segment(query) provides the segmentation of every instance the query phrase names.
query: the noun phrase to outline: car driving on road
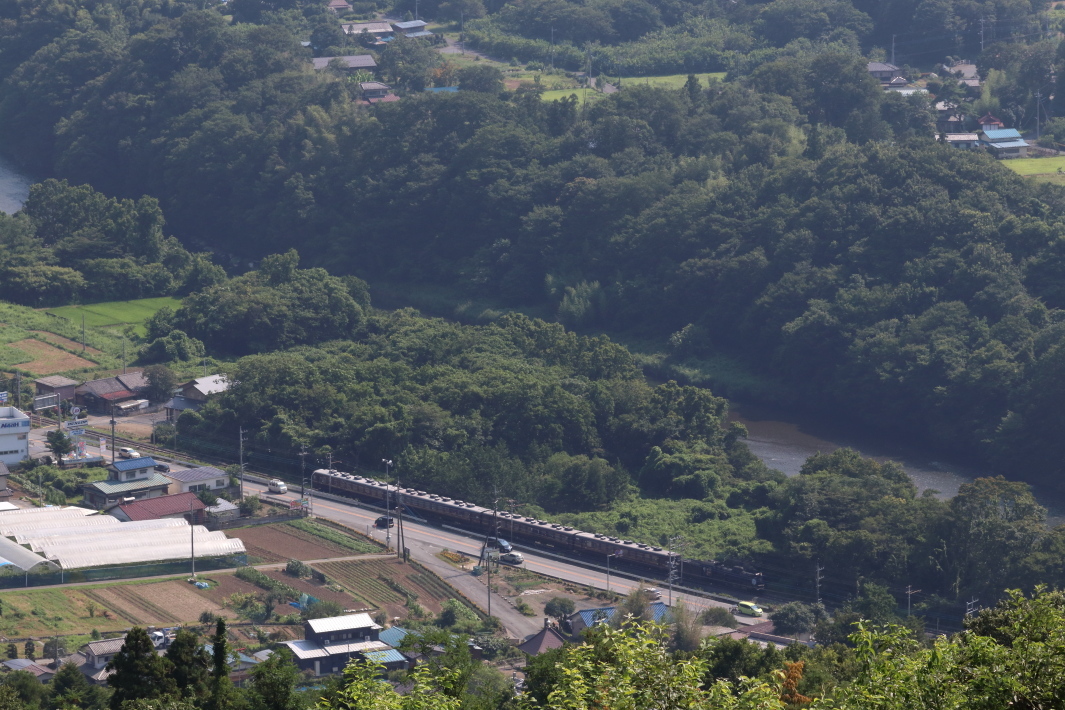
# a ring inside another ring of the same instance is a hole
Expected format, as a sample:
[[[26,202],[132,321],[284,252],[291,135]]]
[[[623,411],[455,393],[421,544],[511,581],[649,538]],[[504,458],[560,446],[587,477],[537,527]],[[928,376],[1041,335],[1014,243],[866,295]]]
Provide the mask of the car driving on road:
[[[502,554],[498,559],[500,563],[511,565],[519,565],[524,562],[524,558],[522,554],[513,550],[512,552]]]

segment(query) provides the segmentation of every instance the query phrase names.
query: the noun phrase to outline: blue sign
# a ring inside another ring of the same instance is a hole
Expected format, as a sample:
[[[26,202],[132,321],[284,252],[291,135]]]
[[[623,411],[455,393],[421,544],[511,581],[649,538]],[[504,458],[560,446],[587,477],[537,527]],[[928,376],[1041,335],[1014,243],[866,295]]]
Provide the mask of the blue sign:
[[[68,431],[68,435],[73,436],[77,436],[85,434],[85,429],[77,428],[79,429],[71,429]]]
[[[0,403],[4,403],[8,401],[9,393],[6,391],[2,391],[4,392],[0,392]]]

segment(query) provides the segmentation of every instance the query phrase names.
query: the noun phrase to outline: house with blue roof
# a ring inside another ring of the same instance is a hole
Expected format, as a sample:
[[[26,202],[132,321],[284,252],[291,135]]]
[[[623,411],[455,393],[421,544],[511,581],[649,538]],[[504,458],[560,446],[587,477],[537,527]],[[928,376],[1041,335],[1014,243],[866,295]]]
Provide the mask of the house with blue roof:
[[[108,479],[87,483],[83,487],[83,496],[86,503],[99,510],[107,510],[121,504],[143,499],[163,496],[167,494],[171,484],[171,479],[155,472],[156,461],[149,457],[116,461],[108,466]]]
[[[609,623],[617,611],[616,607],[600,607],[602,608],[586,609],[577,611],[568,618],[572,632],[575,636],[585,629],[601,623]],[[654,602],[649,605],[652,620],[656,623],[669,623],[671,619],[669,606],[663,602]]]
[[[1022,137],[1020,133],[1015,129],[983,127],[979,134],[981,147],[988,149],[998,159],[1016,158],[1026,158],[1029,145]]]

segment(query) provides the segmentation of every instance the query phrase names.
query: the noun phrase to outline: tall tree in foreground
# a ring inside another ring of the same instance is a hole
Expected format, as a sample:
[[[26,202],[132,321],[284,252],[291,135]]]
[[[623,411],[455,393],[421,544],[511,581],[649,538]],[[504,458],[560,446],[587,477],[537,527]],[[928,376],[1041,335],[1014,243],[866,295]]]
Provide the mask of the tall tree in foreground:
[[[209,670],[211,659],[201,643],[199,635],[186,629],[180,629],[167,651],[166,657],[174,666],[173,675],[177,686],[183,698],[203,699],[207,696],[209,688]]]
[[[109,706],[113,710],[122,710],[122,704],[129,700],[164,698],[175,694],[177,687],[171,672],[172,664],[167,660],[157,655],[155,647],[144,628],[134,626],[127,635],[120,651],[107,665],[107,669],[114,672],[108,679],[108,684],[113,690]]]

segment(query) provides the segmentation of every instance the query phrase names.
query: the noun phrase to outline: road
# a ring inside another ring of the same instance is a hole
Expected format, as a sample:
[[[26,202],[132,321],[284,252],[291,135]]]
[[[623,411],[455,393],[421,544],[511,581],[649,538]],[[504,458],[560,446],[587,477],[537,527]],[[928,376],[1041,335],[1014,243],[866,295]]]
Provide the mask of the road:
[[[427,524],[405,521],[404,526],[412,558],[445,580],[487,612],[488,596],[485,577],[476,577],[449,564],[436,555],[445,549],[461,552],[475,559],[479,557],[480,538],[450,528],[446,529]],[[525,567],[531,571],[602,590],[609,588],[606,571],[556,559],[535,548],[518,546],[525,558]],[[374,521],[384,511],[321,498],[313,498],[313,514],[368,533],[377,540],[384,542],[385,531],[373,527]],[[515,610],[505,598],[493,593],[491,597],[491,614],[500,618],[509,635],[515,638],[523,639],[541,630],[544,621],[538,617],[525,617]],[[727,603],[675,591],[673,601],[683,600],[692,610],[701,611],[712,606],[729,607]],[[637,588],[639,581],[615,572],[610,576],[609,589],[626,594]],[[265,486],[255,483],[246,483],[247,492],[265,492]],[[764,619],[736,617],[741,624],[758,623]],[[295,486],[285,497],[291,499],[300,498]],[[394,528],[391,542],[395,544]]]

